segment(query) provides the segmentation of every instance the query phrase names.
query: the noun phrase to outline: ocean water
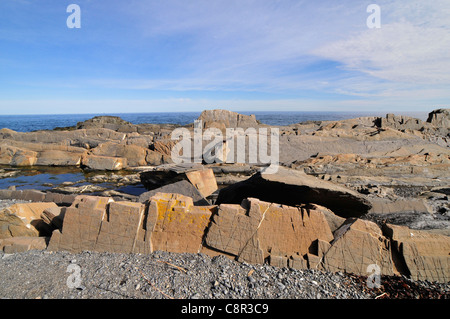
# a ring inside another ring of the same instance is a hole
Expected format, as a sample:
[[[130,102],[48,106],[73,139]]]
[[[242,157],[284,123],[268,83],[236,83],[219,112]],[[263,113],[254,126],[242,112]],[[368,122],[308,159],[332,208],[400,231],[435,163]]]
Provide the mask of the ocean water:
[[[95,116],[106,115],[118,116],[125,120],[134,124],[151,123],[157,124],[166,123],[184,125],[189,124],[199,117],[201,112],[162,112],[160,113],[122,113],[100,114],[74,114],[36,115],[0,115],[0,128],[7,128],[19,132],[28,132],[38,130],[51,130],[57,127],[63,127],[74,126],[78,123],[89,119]],[[384,117],[387,114],[379,112],[315,112],[309,111],[287,112],[249,112],[243,111],[238,113],[249,115],[254,113],[257,120],[264,124],[273,125],[288,125],[306,121],[315,121],[338,120],[348,119],[366,116],[380,116]],[[405,112],[403,113],[394,113],[400,115],[406,115],[421,119],[426,121],[428,112]]]

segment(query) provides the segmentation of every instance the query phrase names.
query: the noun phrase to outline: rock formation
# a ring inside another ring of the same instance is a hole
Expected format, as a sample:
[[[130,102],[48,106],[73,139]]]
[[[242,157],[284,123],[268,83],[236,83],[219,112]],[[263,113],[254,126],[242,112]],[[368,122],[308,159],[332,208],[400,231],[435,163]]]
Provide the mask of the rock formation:
[[[428,280],[446,282],[450,280],[450,237],[413,230],[406,227],[385,224],[382,228],[370,221],[349,217],[337,229],[329,217],[325,216],[323,207],[312,205],[290,206],[267,202],[252,198],[244,199],[241,204],[227,204],[204,206],[194,206],[192,198],[178,194],[157,193],[145,204],[121,201],[117,202],[107,197],[77,196],[70,207],[60,208],[48,203],[40,216],[53,231],[47,249],[80,252],[84,250],[147,254],[159,250],[180,253],[204,253],[211,256],[222,254],[240,261],[251,263],[268,263],[275,266],[302,269],[316,269],[334,272],[339,271],[366,276],[370,273],[369,266],[377,265],[382,275],[404,275],[416,280]],[[49,241],[44,237],[38,237],[37,231],[27,233],[26,219],[22,220],[14,214],[25,210],[29,204],[16,204],[15,209],[0,213],[0,229],[8,234],[0,244],[7,251],[23,251],[29,249],[42,249],[41,243]],[[42,239],[36,241],[23,239],[23,236]],[[57,216],[64,223],[52,222]]]
[[[364,215],[371,207],[370,202],[362,195],[352,190],[346,188],[305,174],[300,171],[280,168],[276,174],[270,174],[262,172],[257,173],[247,180],[231,185],[221,190],[217,199],[217,204],[228,203],[240,203],[244,199],[250,197],[258,198],[262,200],[290,205],[295,205],[313,203],[327,207],[340,216],[347,217],[358,217]]]
[[[225,110],[208,110],[202,112],[198,119],[203,122],[203,127],[206,128],[213,127],[221,129],[232,128],[236,128],[238,127],[243,128],[254,127],[252,128],[258,127],[259,123],[256,119],[254,115],[245,115]]]

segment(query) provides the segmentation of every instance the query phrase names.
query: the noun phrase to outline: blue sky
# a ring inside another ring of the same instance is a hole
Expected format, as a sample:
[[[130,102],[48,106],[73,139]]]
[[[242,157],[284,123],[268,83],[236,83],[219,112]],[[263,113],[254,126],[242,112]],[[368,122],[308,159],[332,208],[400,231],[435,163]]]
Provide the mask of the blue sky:
[[[345,1],[257,0],[128,0],[0,0],[0,114],[110,113],[176,111],[198,111],[215,108],[243,111],[419,111],[426,112],[450,105],[450,0],[425,1],[421,0],[370,1],[352,0]],[[79,5],[81,12],[81,29],[69,29],[65,23],[69,15],[65,9],[72,3]],[[366,22],[368,17],[367,6],[373,3],[381,7],[381,29],[368,29]]]

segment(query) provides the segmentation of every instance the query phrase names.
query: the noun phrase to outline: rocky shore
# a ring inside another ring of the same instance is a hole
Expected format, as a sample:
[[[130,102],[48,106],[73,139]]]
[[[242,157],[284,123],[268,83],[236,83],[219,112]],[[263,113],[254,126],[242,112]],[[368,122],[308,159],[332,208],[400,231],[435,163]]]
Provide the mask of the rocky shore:
[[[170,156],[175,143],[170,135],[177,127],[194,134],[196,125],[132,124],[115,117],[97,117],[68,128],[24,133],[0,129],[0,177],[7,178],[36,167],[79,169],[83,172],[83,179],[76,182],[64,182],[37,190],[25,190],[12,186],[0,191],[0,269],[2,285],[0,296],[14,298],[321,298],[448,298],[450,275],[450,147],[450,113],[447,108],[431,112],[427,121],[390,114],[383,118],[370,117],[337,121],[299,123],[294,125],[271,127],[260,123],[253,117],[222,110],[205,111],[199,118],[203,130],[214,129],[217,135],[231,128],[243,130],[233,138],[244,137],[246,155],[250,156],[249,142],[254,135],[271,143],[266,131],[275,128],[279,131],[279,167],[276,173],[268,173],[266,163],[230,164],[219,160],[226,149],[216,148],[216,163],[176,164]],[[80,266],[85,280],[81,289],[70,289],[62,281],[57,284],[45,279],[48,271],[59,274],[59,282],[67,279],[66,267],[71,263]],[[4,276],[21,265],[47,265],[39,273],[42,281],[34,282],[25,267],[21,281]],[[374,274],[372,265],[383,284],[374,289],[367,288],[367,278]],[[113,265],[114,271],[107,273],[106,265]],[[30,281],[38,289],[31,294]],[[134,193],[123,191],[127,187],[133,188]]]

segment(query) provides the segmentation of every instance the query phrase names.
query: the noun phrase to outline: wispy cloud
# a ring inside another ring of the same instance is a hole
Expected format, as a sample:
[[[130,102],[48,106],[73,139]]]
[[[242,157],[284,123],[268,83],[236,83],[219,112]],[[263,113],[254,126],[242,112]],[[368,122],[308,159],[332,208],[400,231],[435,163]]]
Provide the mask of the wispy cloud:
[[[450,1],[435,1],[427,3],[413,0],[411,1],[385,1],[381,4],[382,16],[382,27],[378,29],[367,29],[345,39],[328,43],[314,50],[314,54],[341,63],[344,69],[360,73],[366,78],[364,82],[371,82],[372,86],[366,88],[380,96],[387,96],[393,88],[402,91],[408,91],[410,95],[416,95],[418,89],[449,98],[450,72],[450,24],[448,18],[450,14]],[[357,94],[366,94],[370,91],[359,90],[358,86],[349,87],[344,81],[336,84],[343,90]]]

